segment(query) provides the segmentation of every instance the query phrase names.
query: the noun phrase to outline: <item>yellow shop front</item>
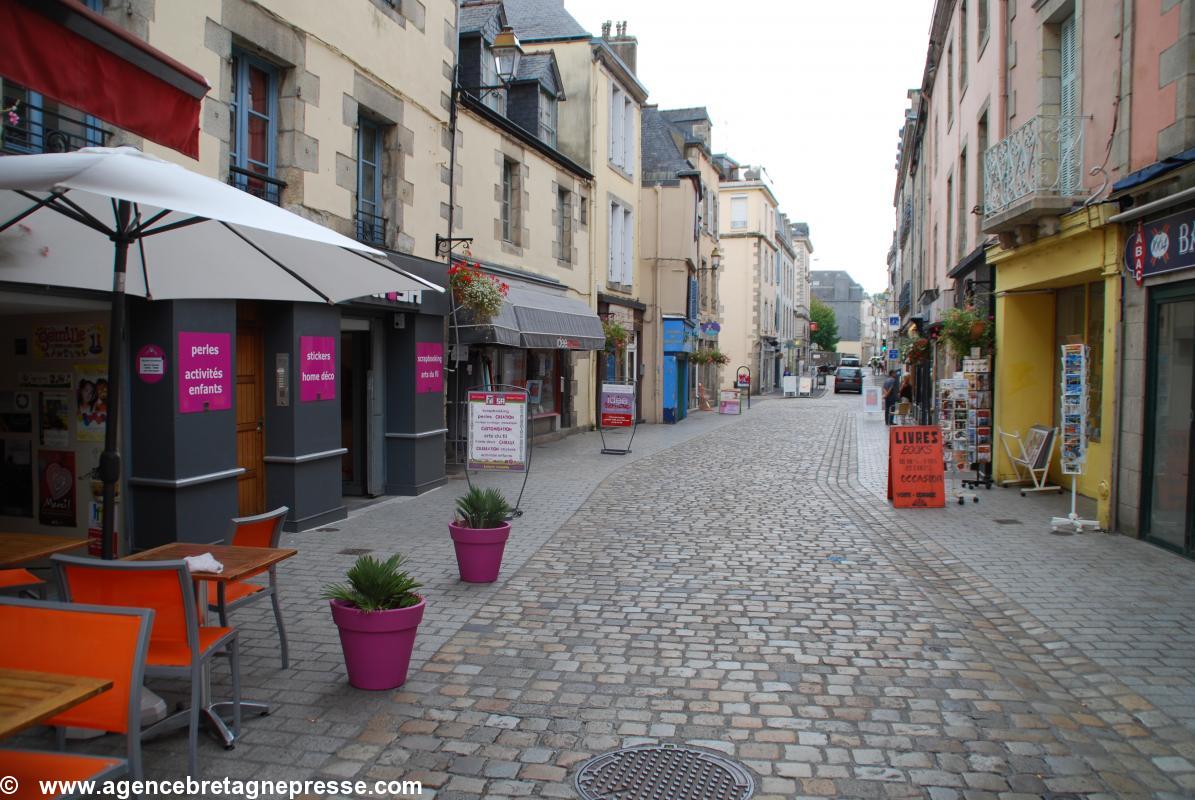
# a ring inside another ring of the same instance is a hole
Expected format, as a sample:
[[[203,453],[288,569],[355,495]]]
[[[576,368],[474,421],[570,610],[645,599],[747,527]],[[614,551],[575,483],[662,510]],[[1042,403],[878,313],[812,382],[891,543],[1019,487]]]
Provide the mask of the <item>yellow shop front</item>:
[[[1061,406],[1063,372],[1062,345],[1086,344],[1089,354],[1086,386],[1087,408],[1083,426],[1086,443],[1082,474],[1078,475],[1078,493],[1096,501],[1101,528],[1109,526],[1115,421],[1116,342],[1120,284],[1119,272],[1123,249],[1120,226],[1108,223],[1111,209],[1095,205],[1060,217],[1059,232],[1007,250],[997,244],[987,251],[987,261],[994,266],[996,298],[995,423],[998,430],[1024,436],[1031,426],[1041,425],[1056,429],[1054,450],[1049,471],[1049,482],[1070,490],[1072,475],[1063,475],[1060,460],[1064,422]],[[1017,476],[1004,447],[996,445],[996,479],[1010,480]]]

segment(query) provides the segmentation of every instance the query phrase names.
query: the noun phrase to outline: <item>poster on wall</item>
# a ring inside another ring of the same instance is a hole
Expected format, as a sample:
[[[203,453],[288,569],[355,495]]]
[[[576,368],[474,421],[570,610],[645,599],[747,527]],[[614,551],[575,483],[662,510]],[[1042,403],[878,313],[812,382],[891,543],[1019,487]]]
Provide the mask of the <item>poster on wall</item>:
[[[31,455],[32,444],[29,440],[0,439],[0,516],[32,518],[33,514],[33,477]]]
[[[333,400],[336,396],[335,337],[300,336],[300,402],[311,402]]]
[[[212,332],[188,332],[182,331],[178,333],[179,413],[197,413],[207,411],[226,410],[232,408],[232,363],[231,334]]]
[[[105,354],[105,326],[98,324],[63,324],[61,325],[36,325],[33,330],[33,355],[39,359],[63,359],[79,360],[101,359]]]
[[[479,470],[525,471],[527,466],[527,398],[522,392],[495,392],[473,391],[468,393],[469,419],[468,444],[468,469]]]
[[[443,344],[436,342],[416,342],[416,394],[437,393],[443,391]]]
[[[77,365],[75,369],[75,398],[76,402],[75,421],[75,439],[80,442],[104,442],[107,414],[108,393],[107,370],[102,366],[93,366]]]
[[[32,432],[32,396],[30,392],[24,391],[0,391],[0,433],[11,433],[28,434]]]
[[[68,393],[55,391],[40,391],[39,442],[42,446],[54,448],[63,448],[70,446],[70,399]]]
[[[75,502],[75,454],[71,451],[41,450],[38,455],[39,467],[39,522],[44,525],[74,527],[76,523]]]

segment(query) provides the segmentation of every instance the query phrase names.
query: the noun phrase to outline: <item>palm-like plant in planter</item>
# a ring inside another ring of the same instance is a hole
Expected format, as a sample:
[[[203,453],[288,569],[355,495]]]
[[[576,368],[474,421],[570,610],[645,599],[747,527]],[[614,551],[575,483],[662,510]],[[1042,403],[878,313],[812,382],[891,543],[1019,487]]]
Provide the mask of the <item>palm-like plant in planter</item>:
[[[346,582],[325,586],[322,597],[329,600],[334,623],[338,626],[350,684],[358,688],[372,690],[392,689],[405,682],[416,633],[425,609],[425,600],[414,591],[421,586],[403,567],[407,563],[402,555],[397,554],[383,561],[368,555],[360,556],[346,574]]]
[[[501,492],[494,488],[483,489],[474,486],[463,496],[456,500],[457,517],[449,525],[450,533],[454,543],[460,576],[463,581],[477,583],[489,583],[497,579],[506,542],[509,536],[511,527],[508,517],[513,510]]]

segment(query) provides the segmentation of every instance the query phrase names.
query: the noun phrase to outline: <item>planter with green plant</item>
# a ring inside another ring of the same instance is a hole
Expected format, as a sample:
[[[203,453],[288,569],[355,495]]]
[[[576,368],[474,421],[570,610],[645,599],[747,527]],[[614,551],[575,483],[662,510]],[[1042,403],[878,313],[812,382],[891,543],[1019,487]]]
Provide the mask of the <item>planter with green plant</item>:
[[[456,501],[457,517],[448,524],[456,553],[461,580],[476,583],[489,583],[497,580],[505,547],[511,528],[508,517],[512,510],[505,498],[496,488],[483,489],[475,486]]]
[[[346,582],[325,586],[322,597],[329,600],[333,619],[339,630],[349,681],[356,688],[370,690],[392,689],[405,682],[417,630],[425,611],[425,600],[414,591],[421,585],[404,570],[405,558],[397,554],[383,562],[367,554],[360,556],[346,574]]]
[[[952,353],[960,357],[968,357],[972,347],[985,347],[990,343],[992,327],[991,320],[971,305],[964,308],[949,308],[942,316],[941,336],[945,339]]]

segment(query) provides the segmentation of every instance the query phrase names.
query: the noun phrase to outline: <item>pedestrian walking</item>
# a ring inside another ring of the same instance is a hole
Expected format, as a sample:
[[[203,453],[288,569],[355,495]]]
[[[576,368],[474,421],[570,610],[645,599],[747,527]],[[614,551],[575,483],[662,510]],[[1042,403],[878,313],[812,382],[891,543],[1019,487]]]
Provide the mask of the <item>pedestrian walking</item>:
[[[891,425],[893,420],[893,414],[898,396],[898,382],[896,370],[888,371],[888,375],[883,384],[882,390],[884,403],[885,417],[885,421],[887,425]]]

